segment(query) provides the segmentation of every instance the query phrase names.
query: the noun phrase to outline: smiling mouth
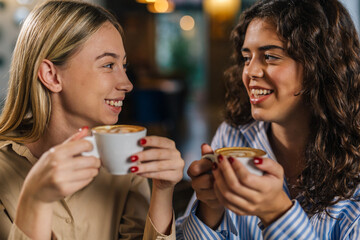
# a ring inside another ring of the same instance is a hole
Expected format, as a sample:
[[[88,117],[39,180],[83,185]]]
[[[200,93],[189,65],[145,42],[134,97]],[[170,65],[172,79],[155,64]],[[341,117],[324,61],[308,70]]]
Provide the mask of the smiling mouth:
[[[105,102],[107,104],[114,107],[121,107],[123,105],[123,101],[119,100],[112,100],[106,99]]]
[[[274,90],[264,89],[251,89],[251,95],[255,98],[259,98],[264,96],[269,95],[274,92],[272,91]]]

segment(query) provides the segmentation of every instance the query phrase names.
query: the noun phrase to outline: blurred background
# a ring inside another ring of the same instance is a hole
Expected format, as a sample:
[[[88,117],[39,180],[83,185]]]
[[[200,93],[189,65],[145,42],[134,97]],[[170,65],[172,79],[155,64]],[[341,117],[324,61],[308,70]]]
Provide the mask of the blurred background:
[[[186,164],[184,174],[184,180],[176,187],[175,202],[175,209],[177,216],[182,214],[192,193],[188,177],[186,171],[191,162],[201,158],[200,146],[203,142],[210,143],[217,127],[223,119],[224,97],[223,73],[230,65],[231,46],[230,33],[236,22],[241,11],[252,5],[256,0],[86,0],[89,2],[102,5],[116,15],[125,32],[124,42],[129,65],[128,70],[128,76],[134,85],[134,89],[125,99],[123,109],[119,118],[119,123],[139,124],[147,127],[149,135],[155,134],[173,139],[181,152]],[[45,0],[0,0],[0,111],[7,91],[8,72],[12,53],[22,22],[34,6]],[[341,0],[348,9],[358,30],[359,22],[360,1],[356,0]]]

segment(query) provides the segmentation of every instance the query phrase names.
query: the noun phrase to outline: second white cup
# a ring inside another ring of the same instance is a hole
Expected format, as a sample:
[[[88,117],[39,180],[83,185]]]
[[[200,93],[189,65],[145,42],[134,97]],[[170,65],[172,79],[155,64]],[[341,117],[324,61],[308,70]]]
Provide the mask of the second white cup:
[[[247,169],[250,173],[255,174],[260,176],[264,173],[256,167],[253,162],[253,158],[256,157],[262,157],[267,154],[263,150],[245,147],[223,147],[225,148],[216,149],[214,154],[206,154],[201,157],[209,160],[213,162],[217,162],[218,164],[218,155],[222,155],[226,157],[230,157],[230,156],[241,162]]]

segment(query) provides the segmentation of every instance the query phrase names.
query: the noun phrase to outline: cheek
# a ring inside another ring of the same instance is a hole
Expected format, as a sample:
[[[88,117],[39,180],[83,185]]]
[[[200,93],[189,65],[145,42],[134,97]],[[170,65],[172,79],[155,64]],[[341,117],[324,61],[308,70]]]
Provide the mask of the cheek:
[[[279,88],[281,88],[284,95],[285,94],[291,96],[295,96],[299,94],[302,88],[302,86],[300,82],[293,78],[294,79],[283,79],[283,81],[278,83],[279,84]]]
[[[81,71],[83,72],[79,72],[78,75],[77,75],[81,85],[83,86],[87,86],[96,84],[96,83],[98,84],[96,80],[99,78],[96,73],[95,73],[92,71]]]
[[[275,89],[280,93],[288,93],[292,95],[299,93],[302,87],[302,79],[295,70],[293,72],[291,69],[281,70],[278,69],[273,71],[269,72],[269,76],[272,76],[271,81]]]
[[[278,83],[280,84],[288,89],[288,92],[291,92],[292,95],[298,94],[301,90],[303,85],[303,70],[301,65],[296,63],[292,63],[286,70],[287,71],[282,71],[282,73],[281,81]],[[279,73],[277,74],[281,74],[281,73]]]

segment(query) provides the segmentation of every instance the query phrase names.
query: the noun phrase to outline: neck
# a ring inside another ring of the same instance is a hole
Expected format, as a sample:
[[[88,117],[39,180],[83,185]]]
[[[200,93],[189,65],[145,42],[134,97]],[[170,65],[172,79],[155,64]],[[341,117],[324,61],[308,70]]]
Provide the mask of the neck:
[[[284,167],[285,175],[289,181],[296,180],[296,179],[302,171],[305,165],[305,161],[304,154],[308,137],[309,137],[309,118],[305,119],[304,118],[285,124],[271,123],[271,127],[268,133],[269,140],[273,150],[278,162]]]
[[[41,135],[40,139],[34,142],[27,144],[26,145],[34,156],[38,158],[45,152],[49,150],[50,148],[55,146],[63,142],[78,131],[79,128],[86,125],[75,124],[79,122],[75,120],[68,118],[66,113],[62,109],[64,108],[59,107],[61,103],[55,95],[54,93],[52,96],[52,106],[53,106],[51,114],[49,123],[43,134]]]
[[[78,129],[74,128],[70,128],[64,124],[57,124],[50,120],[48,127],[42,135],[37,141],[31,143],[25,144],[29,149],[34,156],[38,158],[40,158],[42,154],[50,149],[50,148],[55,146],[63,142],[72,135],[78,131]],[[50,118],[53,119],[55,118]]]

